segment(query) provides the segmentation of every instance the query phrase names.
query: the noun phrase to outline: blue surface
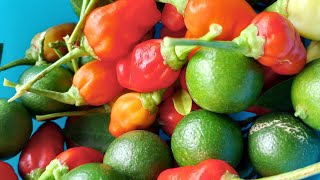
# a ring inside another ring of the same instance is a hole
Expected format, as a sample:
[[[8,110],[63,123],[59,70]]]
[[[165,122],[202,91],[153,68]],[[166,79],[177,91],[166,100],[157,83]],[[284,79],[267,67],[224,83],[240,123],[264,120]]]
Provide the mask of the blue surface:
[[[13,60],[24,57],[24,52],[28,47],[33,36],[37,33],[55,25],[68,22],[77,22],[78,18],[74,13],[71,7],[69,0],[55,0],[51,1],[35,0],[30,1],[20,0],[17,1],[5,0],[1,1],[0,12],[0,42],[5,43],[4,48],[1,65],[3,65]],[[17,82],[18,78],[27,67],[25,66],[4,71],[0,73],[0,82],[2,83],[4,77],[14,82]],[[1,84],[0,89],[0,98],[9,98],[15,93],[14,89],[3,87]],[[19,158],[19,153],[18,155],[6,161],[12,165],[17,173],[17,166]],[[33,132],[37,129],[41,123],[39,123],[34,120],[33,127]],[[65,120],[64,118],[55,121],[61,126],[64,126]]]
[[[33,35],[50,27],[59,24],[69,22],[76,22],[78,19],[73,12],[69,0],[55,0],[51,1],[35,0],[29,1],[21,0],[15,1],[5,0],[1,2],[0,11],[0,42],[5,43],[1,66],[13,60],[24,57],[24,51],[28,48]],[[12,81],[17,82],[18,78],[26,68],[26,66],[5,71],[0,73],[0,80],[1,84],[4,77]],[[15,91],[13,89],[0,86],[0,97],[9,98],[14,95]],[[19,153],[18,155],[6,161],[12,165],[17,173],[17,166],[19,158]],[[239,114],[230,115],[236,119],[242,119],[246,116],[250,116],[250,114],[239,113]],[[55,121],[63,128],[65,121],[64,117]],[[34,120],[33,132],[37,129],[41,123],[39,123]],[[320,179],[320,175],[315,177],[310,179]]]

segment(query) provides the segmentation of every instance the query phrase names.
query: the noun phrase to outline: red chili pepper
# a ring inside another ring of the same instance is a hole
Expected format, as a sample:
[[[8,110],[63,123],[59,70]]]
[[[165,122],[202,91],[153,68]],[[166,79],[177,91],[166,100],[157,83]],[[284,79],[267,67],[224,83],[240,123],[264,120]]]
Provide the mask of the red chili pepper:
[[[98,8],[91,12],[86,21],[84,28],[84,34],[95,53],[102,61],[113,61],[125,56],[129,53],[140,40],[161,18],[161,13],[157,8],[155,0],[119,0],[115,2]]]
[[[164,63],[165,61],[161,53],[161,44],[162,40],[153,39],[141,43],[137,45],[131,54],[127,59],[120,60],[117,64],[117,76],[120,84],[124,87],[134,91],[141,92],[149,92],[154,91],[168,87],[176,81],[179,75],[180,70],[175,71],[169,66]]]
[[[5,180],[18,180],[18,177],[15,172],[11,165],[8,164],[8,163],[1,161],[0,162],[0,179]]]
[[[187,59],[188,53],[197,47],[182,47],[177,50],[175,46],[166,46],[162,40],[157,39],[153,39],[141,43],[136,46],[131,54],[127,58],[120,60],[117,64],[117,75],[119,83],[124,87],[131,90],[139,92],[149,92],[156,91],[162,89],[167,88],[174,83],[177,79],[179,75],[181,67],[183,66]],[[217,25],[212,25],[210,31],[204,36],[200,39],[209,41],[221,33],[221,26]]]
[[[20,176],[24,178],[34,178],[39,177],[44,170],[47,165],[59,154],[63,152],[64,144],[64,137],[61,130],[59,126],[52,122],[43,123],[33,135],[26,146],[24,148],[20,156],[18,167]]]
[[[295,29],[291,22],[284,17],[277,13],[273,12],[262,12],[256,16],[252,22],[258,29],[258,36],[265,37],[264,54],[257,60],[262,64],[266,66],[271,67],[274,72],[285,75],[292,75],[297,73],[301,71],[306,63],[306,50],[303,45],[301,41],[299,33]]]
[[[183,16],[177,11],[176,7],[168,3],[166,3],[162,11],[161,21],[163,25],[173,32],[177,32],[185,28],[185,25]]]
[[[167,36],[170,37],[181,38],[185,37],[185,35],[187,30],[188,29],[184,28],[180,30],[175,32],[173,31],[172,31],[165,26],[163,26],[160,32],[160,38],[163,38]]]
[[[80,146],[82,147],[77,147],[68,149],[65,151],[61,153],[53,160],[50,163],[40,177],[39,180],[52,179],[52,178],[57,179],[61,179],[61,177],[69,171],[81,165],[89,163],[98,162],[102,163],[104,155],[100,152],[94,149],[87,147],[86,147]]]
[[[176,179],[183,180],[220,180],[225,173],[230,173],[234,175],[233,177],[239,176],[238,175],[234,168],[224,161],[216,159],[208,159],[195,166],[187,166],[175,168],[168,169],[164,171],[159,175],[157,180],[178,180]]]

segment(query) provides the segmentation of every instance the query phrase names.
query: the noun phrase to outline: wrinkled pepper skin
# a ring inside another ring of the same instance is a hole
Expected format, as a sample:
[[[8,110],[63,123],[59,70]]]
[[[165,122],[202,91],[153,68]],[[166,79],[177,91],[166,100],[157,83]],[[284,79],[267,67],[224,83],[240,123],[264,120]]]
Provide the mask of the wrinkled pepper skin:
[[[88,63],[83,66],[78,70],[74,76],[73,81],[73,85],[78,89],[80,94],[89,105],[99,106],[107,103],[120,93],[124,88],[119,84],[117,79],[115,65],[110,62],[104,62],[97,60]]]
[[[7,180],[18,180],[18,177],[14,171],[14,170],[8,163],[1,161],[0,162],[0,179]]]
[[[153,39],[141,43],[136,46],[131,54],[127,58],[120,60],[117,64],[117,75],[119,83],[124,87],[131,90],[139,92],[148,92],[155,91],[160,89],[167,88],[171,85],[179,78],[180,70],[175,71],[172,68],[165,64],[165,60],[161,54],[161,44],[162,40],[157,39]]]
[[[162,24],[170,30],[174,32],[177,32],[185,28],[185,25],[183,16],[177,11],[176,7],[168,3],[166,3],[163,8],[162,13],[161,20]]]
[[[254,18],[252,22],[258,29],[258,36],[265,37],[264,54],[257,60],[262,64],[271,68],[275,72],[279,74],[286,75],[292,75],[297,73],[301,71],[306,63],[306,50],[303,45],[301,41],[299,33],[295,29],[291,22],[284,17],[277,13],[273,12],[261,12]]]
[[[159,175],[157,180],[220,180],[223,175],[227,172],[238,176],[238,174],[235,170],[234,168],[224,161],[216,159],[209,159],[202,162],[195,166],[187,166],[169,169],[168,169],[164,171]]]
[[[71,148],[59,154],[59,155],[55,158],[59,160],[61,164],[64,164],[68,166],[69,168],[69,170],[71,170],[81,165],[93,162],[100,162],[102,163],[104,157],[102,153],[94,149],[87,147],[81,146],[79,147]]]
[[[111,111],[111,117],[109,127],[109,131],[113,136],[118,137],[123,134],[130,131],[138,129],[145,129],[149,127],[154,121],[156,117],[157,113],[153,114],[143,107],[142,103],[140,99],[140,93],[133,92],[131,93],[127,93],[119,97],[114,104]]]
[[[161,13],[157,8],[155,0],[118,0],[116,2],[97,8],[89,14],[84,27],[84,34],[87,39],[89,44],[93,49],[96,55],[103,61],[114,61],[127,55],[147,32],[161,19]]]
[[[33,173],[37,170],[44,170],[47,165],[59,154],[63,152],[64,144],[64,137],[61,128],[56,124],[52,122],[46,122],[40,126],[38,130],[36,131],[22,151],[19,161],[18,166],[20,176],[23,178],[27,175],[28,176],[34,177]]]
[[[210,25],[214,23],[219,24],[223,27],[222,33],[215,39],[220,40],[231,40],[240,35],[240,32],[244,29],[249,25],[256,14],[252,7],[244,0],[235,0],[231,1],[225,0],[189,0],[185,10],[184,21],[185,19],[185,24],[188,30],[193,36],[197,38],[202,36],[208,32]]]

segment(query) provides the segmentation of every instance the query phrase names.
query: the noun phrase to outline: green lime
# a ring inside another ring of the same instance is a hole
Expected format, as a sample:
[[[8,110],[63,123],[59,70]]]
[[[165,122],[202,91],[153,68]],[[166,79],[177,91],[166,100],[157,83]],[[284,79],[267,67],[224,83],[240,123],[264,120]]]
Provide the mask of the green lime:
[[[1,98],[0,101],[0,158],[7,158],[14,155],[19,152],[28,141],[30,136],[32,132],[32,117],[26,109],[21,103],[17,102],[7,102],[8,99]]]
[[[262,116],[256,120],[249,133],[248,142],[249,158],[255,170],[262,176],[270,176],[290,171],[310,165],[319,161],[320,153],[320,140],[316,133],[303,124],[299,119],[288,113],[276,112]]]
[[[62,103],[43,96],[28,92],[21,97],[21,102],[33,113],[39,115],[65,111],[70,110],[73,106]],[[68,91],[72,84],[72,79],[73,77],[71,72],[65,68],[61,67],[57,67],[40,80],[35,83],[32,87],[36,88],[43,89],[60,92],[64,92]],[[46,65],[32,66],[25,71],[21,76],[18,83],[23,84],[27,82],[44,69],[50,65]]]
[[[109,166],[105,164],[99,163],[88,163],[90,164],[86,164],[79,166],[76,168],[70,171],[65,175],[62,178],[62,180],[77,180],[75,179],[82,180],[95,180],[99,179],[104,180],[126,180],[127,178],[123,175],[113,169]]]
[[[224,49],[205,48],[201,48],[191,59],[187,66],[186,77],[186,81],[189,92],[194,102],[204,109],[214,112],[221,113],[234,113],[242,111],[248,108],[257,98],[260,94],[263,84],[263,68],[251,58],[246,57],[236,52]]]
[[[211,158],[216,159],[220,159],[225,161],[234,167],[240,162],[243,150],[243,141],[241,131],[237,124],[232,119],[225,115],[219,114],[204,110],[197,110],[199,111],[194,111],[185,116],[177,125],[172,135],[171,144],[172,151],[175,159],[180,166],[196,165],[203,161]]]
[[[319,94],[320,86],[320,59],[308,63],[306,67],[294,78],[291,90],[291,98],[293,106],[295,110],[295,116],[299,117],[309,126],[317,130],[320,130],[320,92]]]
[[[110,166],[119,172],[125,175],[130,179],[145,180],[153,180],[157,178],[160,173],[166,169],[171,167],[172,163],[172,158],[170,148],[155,134],[147,131],[141,130],[136,130],[124,134],[117,138],[111,143],[106,152],[104,158],[104,163]]]

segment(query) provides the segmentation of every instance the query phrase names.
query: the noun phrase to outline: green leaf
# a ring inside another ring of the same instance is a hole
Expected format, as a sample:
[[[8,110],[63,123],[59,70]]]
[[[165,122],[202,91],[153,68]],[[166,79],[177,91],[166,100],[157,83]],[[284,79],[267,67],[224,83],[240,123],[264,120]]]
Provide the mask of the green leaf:
[[[291,88],[293,80],[293,78],[291,78],[278,84],[273,87],[267,91],[261,96],[258,99],[255,104],[256,105],[264,107],[270,109],[274,111],[293,111],[293,108],[291,100]]]
[[[174,106],[177,112],[182,115],[188,115],[186,114],[190,113],[192,106],[192,100],[188,92],[183,89],[182,89],[175,93],[172,99],[173,99]]]
[[[106,113],[94,113],[96,114],[91,114],[74,118],[69,119],[67,120],[65,128],[63,129],[64,135],[76,144],[92,148],[104,153],[109,145],[115,138],[110,134],[108,129],[110,121],[110,115]]]

